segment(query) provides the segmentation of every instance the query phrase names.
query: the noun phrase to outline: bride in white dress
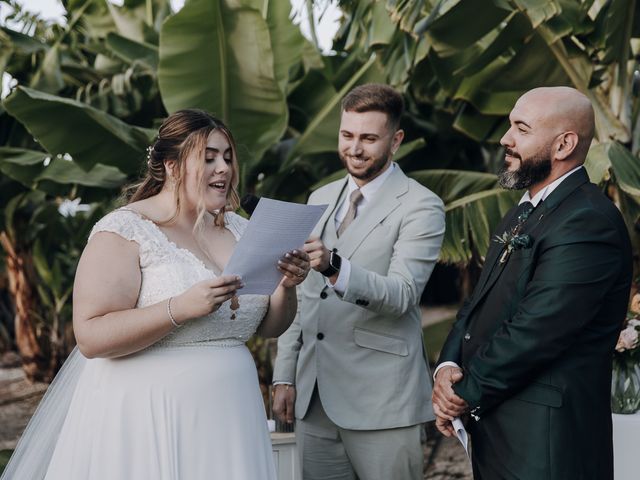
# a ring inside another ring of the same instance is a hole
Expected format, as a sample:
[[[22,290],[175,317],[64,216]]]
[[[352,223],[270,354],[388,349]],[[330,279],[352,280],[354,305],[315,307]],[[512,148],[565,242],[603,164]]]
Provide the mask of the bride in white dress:
[[[277,266],[284,278],[273,296],[241,295],[242,280],[233,276],[219,276],[247,222],[230,211],[238,207],[238,172],[234,142],[228,129],[219,121],[200,110],[184,110],[171,115],[160,128],[158,139],[150,150],[147,173],[126,207],[110,212],[94,226],[78,266],[74,288],[73,323],[79,351],[66,364],[53,386],[31,423],[1,479],[92,480],[273,480],[275,475],[270,442],[255,366],[245,343],[251,335],[277,336],[287,329],[296,312],[295,286],[303,281],[309,269],[308,256],[302,251],[289,252]]]

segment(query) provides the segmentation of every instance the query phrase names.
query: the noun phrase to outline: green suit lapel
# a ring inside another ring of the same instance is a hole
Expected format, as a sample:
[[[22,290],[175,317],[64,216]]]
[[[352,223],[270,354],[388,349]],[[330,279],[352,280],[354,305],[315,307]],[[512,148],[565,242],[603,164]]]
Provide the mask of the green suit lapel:
[[[486,293],[492,285],[497,277],[494,270],[501,268],[497,263],[502,251],[501,245],[494,241],[492,236],[481,276],[476,287],[476,291],[480,294],[475,295],[469,311],[473,310],[479,301]],[[509,212],[497,228],[497,232],[505,231],[515,221],[515,217],[517,210],[517,206],[514,206]]]
[[[549,214],[566,198],[579,187],[584,184],[589,182],[589,178],[585,168],[583,167],[572,174],[563,181],[544,201],[540,208],[532,215],[531,220],[536,223]]]
[[[574,191],[580,186],[589,181],[585,168],[581,168],[565,179],[532,213],[521,233],[528,233],[535,229],[545,217],[548,217],[557,206]],[[502,251],[502,246],[492,240],[483,271],[487,271],[487,275],[482,275],[476,288],[479,293],[474,298],[468,313],[471,313],[477,305],[492,287],[500,276],[499,271],[502,265],[498,265],[498,260]],[[510,226],[514,220],[516,209],[515,207],[508,216],[509,220],[502,222],[498,230],[500,233]]]

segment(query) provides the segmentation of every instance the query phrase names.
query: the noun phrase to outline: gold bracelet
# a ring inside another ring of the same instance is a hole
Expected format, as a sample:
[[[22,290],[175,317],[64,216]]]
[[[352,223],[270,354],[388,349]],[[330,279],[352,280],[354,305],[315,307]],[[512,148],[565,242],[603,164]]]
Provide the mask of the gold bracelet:
[[[177,322],[173,316],[171,308],[171,303],[172,297],[169,297],[168,301],[167,302],[167,312],[170,320],[174,327],[178,328],[182,326],[182,325]]]

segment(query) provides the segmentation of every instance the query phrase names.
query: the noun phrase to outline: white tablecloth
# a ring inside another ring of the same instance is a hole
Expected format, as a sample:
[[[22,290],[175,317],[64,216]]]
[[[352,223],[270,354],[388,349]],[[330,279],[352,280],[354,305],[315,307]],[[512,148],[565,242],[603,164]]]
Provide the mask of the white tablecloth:
[[[638,459],[640,454],[638,448],[640,444],[640,412],[627,415],[613,414],[613,432],[614,454],[614,480],[638,480],[640,477],[640,466]]]

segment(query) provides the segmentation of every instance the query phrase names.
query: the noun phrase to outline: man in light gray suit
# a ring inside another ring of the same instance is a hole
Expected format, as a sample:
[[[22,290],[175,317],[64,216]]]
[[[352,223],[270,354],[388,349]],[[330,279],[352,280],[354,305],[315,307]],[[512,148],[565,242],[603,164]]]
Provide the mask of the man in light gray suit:
[[[443,203],[435,194],[406,176],[392,159],[405,134],[398,126],[404,105],[401,95],[386,85],[368,84],[355,88],[343,98],[339,140],[339,155],[349,173],[345,178],[322,187],[311,195],[308,204],[330,204],[305,247],[310,256],[313,269],[299,290],[299,313],[289,330],[280,338],[274,372],[274,411],[289,423],[293,421],[295,403],[296,435],[304,479],[416,480],[422,478],[423,454],[420,442],[421,424],[432,419],[430,377],[423,344],[419,300],[438,257],[445,227]]]

